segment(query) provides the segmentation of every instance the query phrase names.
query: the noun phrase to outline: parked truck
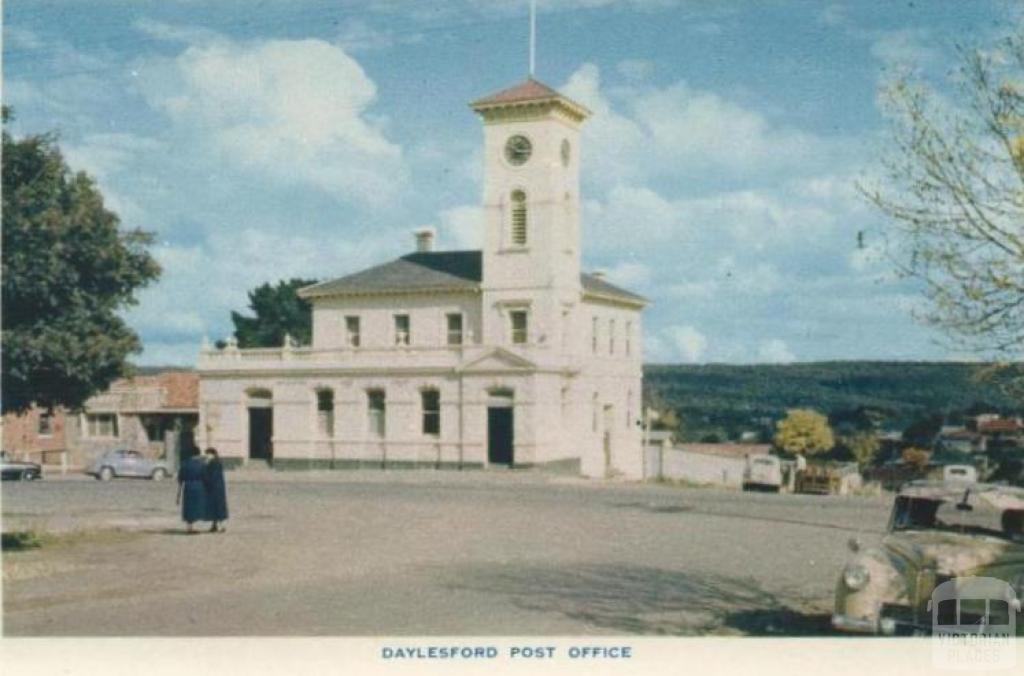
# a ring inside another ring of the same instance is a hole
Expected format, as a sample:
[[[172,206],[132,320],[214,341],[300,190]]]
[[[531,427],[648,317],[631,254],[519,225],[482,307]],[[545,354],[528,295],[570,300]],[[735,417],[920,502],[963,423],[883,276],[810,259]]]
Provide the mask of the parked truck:
[[[777,457],[772,455],[747,456],[743,476],[743,490],[757,490],[779,492],[782,488],[784,483],[781,460]]]
[[[800,493],[845,495],[860,487],[862,483],[861,477],[856,463],[822,462],[824,463],[811,463],[796,472],[794,491]]]

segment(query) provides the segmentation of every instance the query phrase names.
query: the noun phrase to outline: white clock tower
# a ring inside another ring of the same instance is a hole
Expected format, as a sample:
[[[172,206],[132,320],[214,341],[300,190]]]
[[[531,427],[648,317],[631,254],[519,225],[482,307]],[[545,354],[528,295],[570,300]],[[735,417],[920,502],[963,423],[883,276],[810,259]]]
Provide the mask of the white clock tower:
[[[523,83],[472,102],[471,106],[484,120],[484,236],[482,288],[484,307],[484,341],[494,344],[508,343],[516,328],[526,324],[526,332],[516,333],[514,342],[542,349],[563,344],[564,316],[580,297],[580,233],[579,150],[580,126],[590,111],[531,77]]]

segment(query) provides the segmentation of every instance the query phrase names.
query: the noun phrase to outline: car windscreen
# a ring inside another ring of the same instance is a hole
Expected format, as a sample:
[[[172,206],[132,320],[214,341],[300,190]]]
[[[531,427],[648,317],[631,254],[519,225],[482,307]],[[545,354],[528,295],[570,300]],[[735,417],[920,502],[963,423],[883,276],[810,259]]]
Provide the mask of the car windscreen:
[[[905,496],[897,496],[891,522],[891,530],[931,530],[992,536],[1017,541],[1024,539],[1024,510],[998,510],[985,501],[975,499],[968,493],[959,499],[939,499]]]

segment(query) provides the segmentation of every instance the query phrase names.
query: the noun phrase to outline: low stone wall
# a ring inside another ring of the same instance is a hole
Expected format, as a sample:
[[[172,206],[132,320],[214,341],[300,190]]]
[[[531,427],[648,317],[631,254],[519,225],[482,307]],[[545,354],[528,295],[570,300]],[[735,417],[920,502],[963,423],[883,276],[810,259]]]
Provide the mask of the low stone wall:
[[[648,446],[645,455],[645,476],[648,480],[665,479],[741,488],[743,479],[743,472],[746,464],[744,459],[731,457],[691,452],[672,447]]]
[[[275,458],[270,465],[271,469],[279,471],[296,471],[317,470],[386,469],[460,469],[459,463],[454,462],[442,462],[387,460],[382,463],[380,460],[340,459],[333,460],[317,459]],[[465,462],[461,464],[462,469],[483,469],[483,463]],[[241,461],[234,466],[241,466]]]

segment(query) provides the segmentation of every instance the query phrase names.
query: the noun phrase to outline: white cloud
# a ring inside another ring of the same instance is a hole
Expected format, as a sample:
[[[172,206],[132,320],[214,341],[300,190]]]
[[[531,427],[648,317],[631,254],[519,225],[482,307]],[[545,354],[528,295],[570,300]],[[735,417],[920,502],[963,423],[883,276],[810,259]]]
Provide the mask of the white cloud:
[[[619,62],[616,66],[616,71],[628,80],[637,81],[641,81],[647,79],[654,71],[654,63],[646,59],[627,59]]]
[[[788,363],[793,362],[795,358],[785,341],[776,338],[765,341],[760,344],[758,351],[758,357],[761,362],[772,363]]]
[[[464,205],[444,210],[440,213],[441,226],[439,236],[442,241],[451,241],[456,249],[482,249],[484,237],[483,211],[480,206],[472,205]]]
[[[607,270],[607,277],[614,283],[633,290],[643,289],[649,286],[651,282],[653,274],[651,268],[647,265],[637,261],[624,260]]]
[[[191,44],[223,40],[224,36],[217,32],[204,27],[174,24],[141,17],[134,24],[136,29],[149,36],[164,41]]]
[[[814,177],[835,169],[838,159],[862,148],[849,139],[826,137],[774,122],[762,112],[736,102],[718,92],[696,89],[681,80],[660,88],[634,78],[629,86],[605,88],[599,68],[588,62],[575,71],[560,90],[586,106],[594,113],[583,128],[584,143],[594,150],[586,154],[585,178],[606,190],[618,184],[643,184],[659,178],[676,181],[686,185],[715,176],[732,183],[775,176]],[[618,66],[628,73],[638,68],[627,61]]]
[[[846,6],[838,3],[834,3],[825,7],[819,16],[819,20],[824,24],[828,26],[840,26],[846,24],[849,20]]]
[[[706,336],[691,325],[676,325],[666,328],[663,332],[664,338],[674,349],[676,358],[687,363],[694,363],[699,362],[705,353],[708,343]]]
[[[128,227],[147,227],[145,211],[131,190],[122,189],[119,177],[123,172],[132,170],[134,163],[140,155],[163,153],[167,148],[158,140],[125,133],[101,133],[86,135],[80,143],[68,144],[62,149],[68,165],[75,171],[82,170],[95,179],[101,190],[105,206],[118,215],[122,223]]]
[[[208,147],[220,158],[248,170],[259,172],[281,183],[301,183],[314,186],[330,194],[378,204],[393,196],[406,179],[401,150],[367,114],[376,97],[376,86],[359,65],[340,48],[319,40],[270,41],[242,45],[225,41],[188,48],[173,61],[147,64],[144,91],[150,104],[168,114],[199,151]]]
[[[338,40],[339,44],[348,52],[362,52],[388,49],[400,44],[415,44],[423,41],[425,34],[418,32],[398,32],[387,29],[379,29],[360,19],[350,19],[339,33]]]
[[[878,32],[870,48],[870,52],[872,56],[887,66],[896,67],[922,67],[938,61],[939,52],[930,44],[934,41],[928,30],[915,28]]]

